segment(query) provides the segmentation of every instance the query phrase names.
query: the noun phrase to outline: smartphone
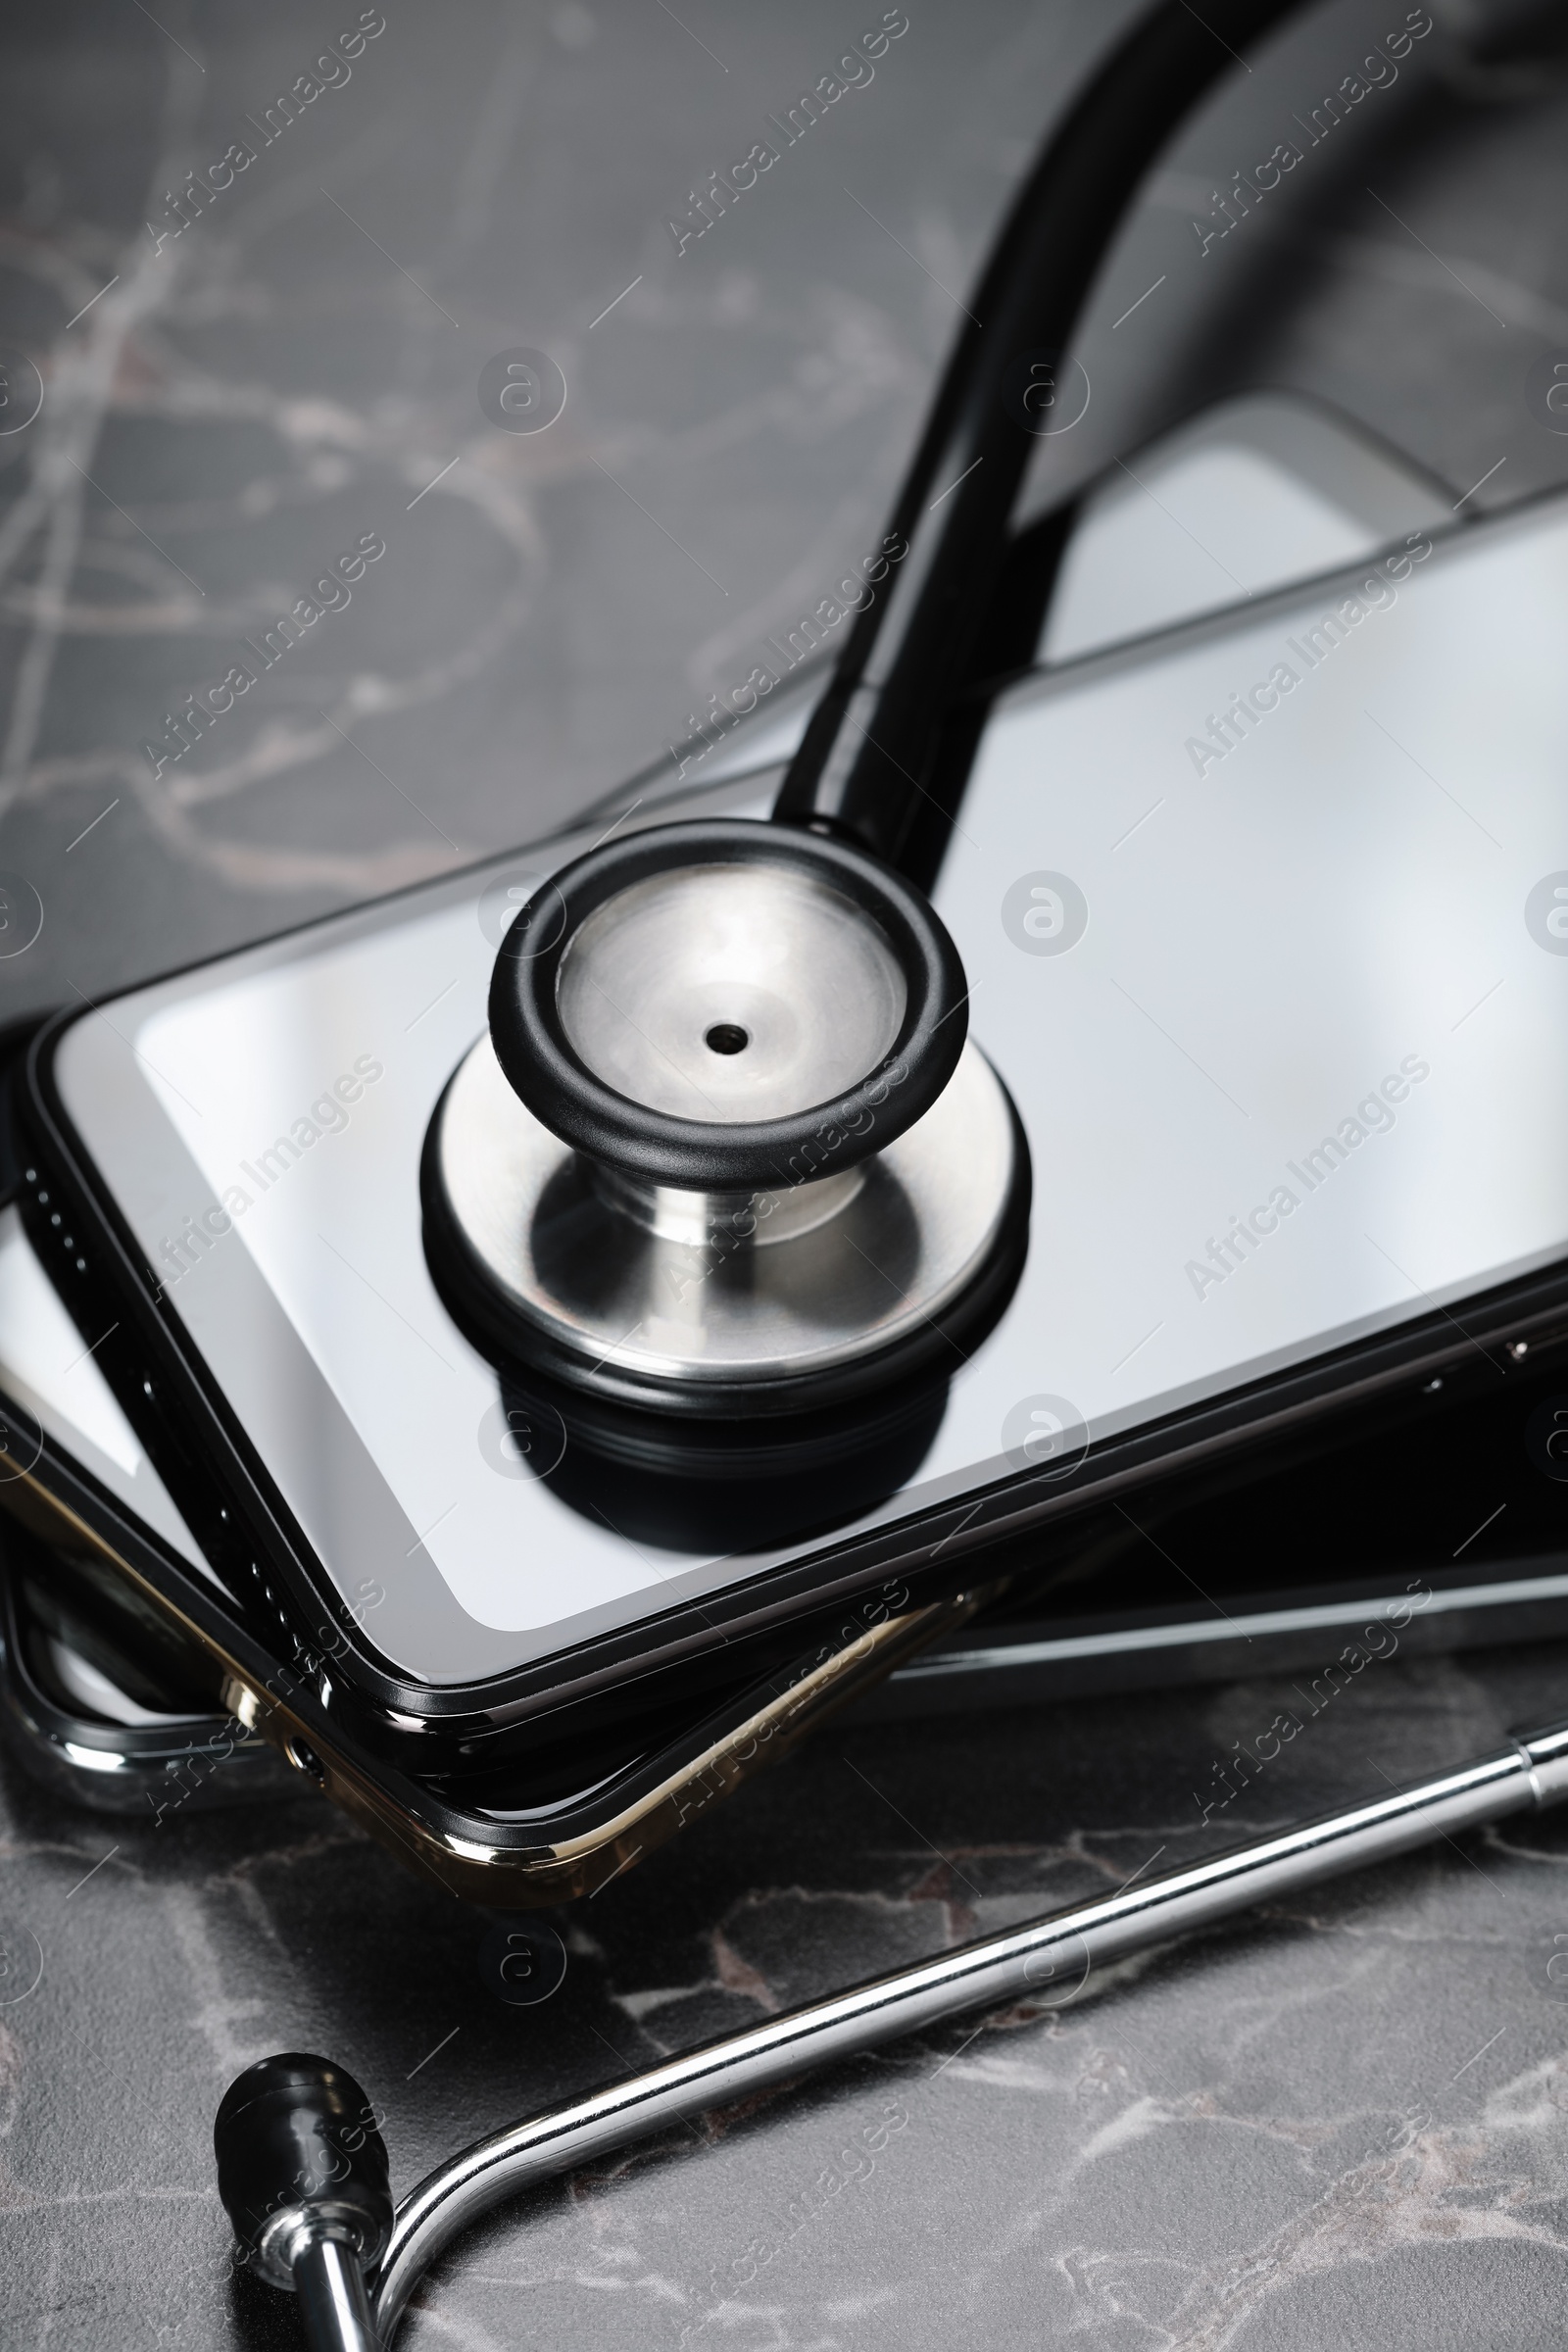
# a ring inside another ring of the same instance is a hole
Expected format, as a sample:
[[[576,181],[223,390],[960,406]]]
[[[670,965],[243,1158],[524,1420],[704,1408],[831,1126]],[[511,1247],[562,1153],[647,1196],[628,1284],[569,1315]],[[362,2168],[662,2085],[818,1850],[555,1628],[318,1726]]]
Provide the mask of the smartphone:
[[[749,1688],[858,1625],[867,1637],[1065,1554],[1094,1512],[1288,1441],[1325,1446],[1482,1357],[1506,1384],[1568,1334],[1568,1112],[1550,1083],[1561,1042],[1565,709],[1549,651],[1568,607],[1568,504],[1550,499],[1442,538],[1415,530],[1372,563],[1022,681],[994,704],[933,894],[969,972],[972,1031],[1013,1093],[1035,1168],[1032,1239],[1019,1286],[988,1337],[937,1386],[882,1400],[864,1426],[808,1430],[794,1458],[692,1459],[662,1432],[541,1392],[457,1325],[431,1276],[419,1221],[418,1163],[435,1102],[482,1025],[490,967],[509,907],[593,839],[578,832],[60,1018],[32,1044],[20,1096],[20,1221],[237,1620],[295,1672],[323,1740],[450,1793],[620,1722]],[[696,810],[766,814],[777,766],[746,770],[738,731],[727,775],[705,795],[649,792],[631,823]]]

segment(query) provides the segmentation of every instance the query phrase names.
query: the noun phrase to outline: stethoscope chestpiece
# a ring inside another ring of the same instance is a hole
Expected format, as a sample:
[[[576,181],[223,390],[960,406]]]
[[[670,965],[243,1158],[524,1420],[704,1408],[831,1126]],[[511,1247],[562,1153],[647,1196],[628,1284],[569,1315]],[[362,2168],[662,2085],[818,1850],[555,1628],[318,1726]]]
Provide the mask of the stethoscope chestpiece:
[[[489,1029],[457,1070],[431,1124],[423,1175],[427,1243],[438,1283],[502,1354],[602,1395],[665,1410],[732,1417],[804,1411],[918,1370],[993,1316],[1018,1271],[1027,1209],[1027,1152],[1005,1090],[967,1037],[967,994],[960,959],[942,923],[918,891],[856,846],[789,825],[725,818],[660,826],[594,849],[539,889],[510,928],[493,971]]]

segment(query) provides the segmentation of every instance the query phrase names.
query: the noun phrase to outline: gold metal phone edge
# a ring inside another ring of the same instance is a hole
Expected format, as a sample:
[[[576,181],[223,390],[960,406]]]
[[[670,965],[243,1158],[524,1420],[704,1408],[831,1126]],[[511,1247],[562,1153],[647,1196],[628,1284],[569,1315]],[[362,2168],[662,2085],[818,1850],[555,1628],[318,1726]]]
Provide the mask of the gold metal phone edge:
[[[523,1853],[436,1830],[400,1808],[314,1724],[309,1725],[271,1689],[257,1690],[254,1678],[218,1640],[190,1618],[31,1471],[11,1483],[24,1491],[34,1509],[18,1510],[16,1494],[0,1490],[0,1506],[45,1541],[82,1545],[127,1580],[183,1637],[195,1642],[220,1673],[220,1701],[245,1729],[274,1746],[287,1763],[402,1863],[455,1896],[492,1908],[545,1907],[595,1893],[760,1770],[778,1761],[833,1712],[876,1684],[931,1642],[957,1630],[999,1588],[992,1586],[861,1625],[840,1647],[829,1647],[744,1720],[615,1814],[575,1838]]]

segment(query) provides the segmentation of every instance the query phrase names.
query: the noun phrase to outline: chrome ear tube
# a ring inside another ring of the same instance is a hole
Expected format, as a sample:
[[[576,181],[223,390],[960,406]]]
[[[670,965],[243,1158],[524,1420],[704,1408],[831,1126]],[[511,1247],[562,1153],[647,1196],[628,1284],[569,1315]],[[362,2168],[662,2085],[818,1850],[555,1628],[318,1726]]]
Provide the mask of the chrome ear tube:
[[[249,2084],[281,2075],[288,2116],[244,2162],[248,2214],[223,2190],[243,2245],[268,2246],[270,2263],[255,2255],[264,2277],[282,2284],[278,2264],[292,2262],[312,2352],[364,2352],[367,2345],[390,2346],[417,2279],[456,2234],[498,2203],[687,2117],[932,2026],[964,2011],[1031,1997],[1047,2008],[1073,1998],[1094,1970],[1140,1949],[1213,1926],[1252,1905],[1568,1796],[1568,1720],[1520,1735],[1495,1752],[1355,1805],[946,1953],[735,2034],[478,2141],[433,2172],[399,2204],[380,2259],[363,2256],[370,2335],[363,2332],[342,2248],[360,2244],[361,2210],[351,2166],[364,2163],[365,2124],[359,2117],[340,2181],[322,2165],[314,2201],[301,2197],[293,2105],[314,2095],[324,2114],[349,2097],[368,2114],[359,2088],[324,2061],[273,2059],[238,2078],[220,2112],[220,2137],[237,2125]],[[298,2070],[318,2068],[319,2087],[312,2094]],[[328,2258],[335,2265],[325,2285],[319,2274]],[[336,2209],[352,2194],[347,2220]]]

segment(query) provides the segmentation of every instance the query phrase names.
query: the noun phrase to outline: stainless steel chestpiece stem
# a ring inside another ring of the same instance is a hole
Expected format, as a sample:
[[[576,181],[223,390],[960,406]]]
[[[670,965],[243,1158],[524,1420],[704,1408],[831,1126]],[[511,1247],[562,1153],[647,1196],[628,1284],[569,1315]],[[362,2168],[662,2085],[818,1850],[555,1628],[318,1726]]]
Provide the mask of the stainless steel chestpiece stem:
[[[695,1249],[726,1241],[738,1249],[785,1241],[813,1230],[849,1204],[864,1187],[867,1170],[862,1162],[834,1175],[773,1191],[697,1192],[644,1182],[597,1161],[581,1160],[590,1188],[606,1202],[648,1232]]]
[[[1093,1968],[1168,1937],[1193,1931],[1283,1893],[1530,1808],[1568,1798],[1568,1721],[1521,1735],[1494,1754],[1358,1805],[906,1968],[715,2042],[481,2140],[430,2175],[401,2203],[371,2297],[380,2342],[390,2344],[407,2300],[422,2273],[457,2232],[505,2197],[658,2131],[671,2122],[925,2028],[955,2013],[1034,1993],[1057,2001],[1077,1990]]]

